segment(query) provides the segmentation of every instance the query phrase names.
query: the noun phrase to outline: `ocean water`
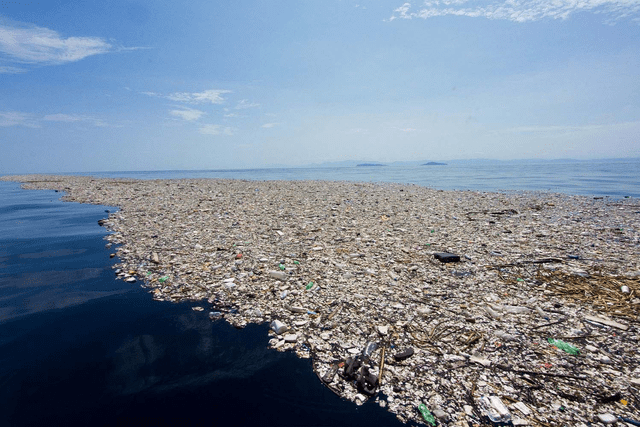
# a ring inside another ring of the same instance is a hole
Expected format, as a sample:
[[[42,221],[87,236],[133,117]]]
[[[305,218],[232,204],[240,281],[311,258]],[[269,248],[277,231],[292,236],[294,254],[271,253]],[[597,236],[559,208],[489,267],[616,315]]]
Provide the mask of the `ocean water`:
[[[157,426],[296,425],[401,426],[394,416],[371,401],[360,407],[340,399],[323,386],[312,371],[310,361],[267,349],[267,325],[253,325],[239,331],[221,321],[211,323],[206,313],[191,310],[197,303],[176,304],[156,301],[138,285],[115,280],[111,266],[118,261],[108,256],[114,250],[105,248],[105,230],[96,223],[115,207],[60,202],[60,192],[21,190],[16,183],[0,182],[0,426],[114,426],[118,425]],[[103,172],[90,175],[147,179],[209,177],[260,180],[304,179],[410,183],[434,188],[489,191],[545,191],[617,198],[640,197],[640,159],[623,161],[559,162],[499,162],[457,163],[444,166],[401,166],[199,171]]]
[[[640,197],[640,159],[620,160],[560,161],[495,161],[455,162],[442,166],[407,166],[391,165],[375,167],[332,167],[298,168],[247,169],[227,170],[116,172],[97,172],[90,175],[105,177],[125,177],[141,179],[204,178],[244,179],[249,180],[336,180],[370,182],[388,182],[414,184],[437,189],[451,190],[502,191],[544,191],[569,194],[617,198],[626,197]]]
[[[239,331],[222,321],[210,322],[207,312],[192,311],[198,303],[156,302],[138,283],[130,284],[116,280],[111,266],[118,260],[108,256],[114,250],[105,248],[105,230],[96,223],[114,207],[61,202],[59,192],[21,190],[16,183],[0,182],[0,426],[257,426],[326,426],[331,425],[366,426],[402,426],[394,416],[371,401],[360,407],[341,399],[321,384],[312,370],[310,360],[298,359],[293,353],[281,353],[267,349],[268,325],[253,325]]]

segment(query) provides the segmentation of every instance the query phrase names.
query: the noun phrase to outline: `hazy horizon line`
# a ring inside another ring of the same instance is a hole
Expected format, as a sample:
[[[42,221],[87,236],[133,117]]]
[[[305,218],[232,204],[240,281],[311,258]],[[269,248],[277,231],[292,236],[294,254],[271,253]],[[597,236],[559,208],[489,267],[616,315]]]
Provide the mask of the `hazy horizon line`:
[[[76,171],[56,172],[34,172],[0,173],[0,176],[25,175],[55,175],[105,173],[172,172],[181,172],[236,171],[270,169],[300,169],[329,167],[355,167],[359,164],[374,164],[384,166],[391,166],[395,164],[420,166],[421,163],[430,162],[454,163],[479,162],[556,162],[564,161],[573,162],[614,161],[619,161],[640,160],[640,156],[633,157],[605,157],[586,159],[564,158],[543,159],[537,158],[502,159],[482,158],[460,159],[435,159],[413,160],[398,160],[389,162],[370,160],[347,160],[327,161],[319,163],[312,163],[300,165],[286,165],[274,164],[257,167],[222,168],[200,169],[151,169],[129,170]]]

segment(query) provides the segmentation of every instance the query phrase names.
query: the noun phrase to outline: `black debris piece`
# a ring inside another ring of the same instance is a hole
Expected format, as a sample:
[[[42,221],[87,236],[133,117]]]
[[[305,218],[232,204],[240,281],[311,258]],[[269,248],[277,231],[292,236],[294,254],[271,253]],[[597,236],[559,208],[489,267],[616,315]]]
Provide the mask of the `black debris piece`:
[[[436,259],[444,263],[455,262],[459,262],[460,260],[460,256],[458,255],[453,254],[449,253],[435,253],[434,256]]]
[[[377,386],[378,380],[377,376],[370,372],[368,367],[363,366],[358,375],[356,382],[358,390],[368,396],[374,395]]]
[[[357,378],[358,371],[362,365],[362,361],[358,358],[354,358],[350,357],[345,361],[344,371],[344,375],[347,379],[354,380]]]
[[[401,361],[406,359],[410,357],[414,354],[414,349],[410,347],[405,350],[401,352],[396,354],[393,356],[396,361]]]
[[[616,392],[618,393],[607,395],[603,395],[601,396],[596,400],[600,403],[605,404],[619,401],[622,397],[620,392]]]

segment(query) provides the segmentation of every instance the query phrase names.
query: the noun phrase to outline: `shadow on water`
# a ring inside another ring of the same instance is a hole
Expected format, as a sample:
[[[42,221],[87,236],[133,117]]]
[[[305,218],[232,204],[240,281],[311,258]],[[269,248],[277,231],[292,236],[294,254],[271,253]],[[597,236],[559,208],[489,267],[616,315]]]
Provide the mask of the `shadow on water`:
[[[1,361],[0,401],[2,425],[117,425],[126,424],[149,425],[371,425],[400,425],[395,418],[372,402],[359,408],[339,398],[321,384],[313,373],[310,360],[302,360],[290,353],[279,353],[266,348],[267,325],[253,325],[239,331],[222,322],[211,323],[204,313],[192,311],[189,304],[173,304],[153,301],[143,292],[135,291],[126,294],[98,299],[69,309],[49,311],[32,318],[23,318],[2,326],[4,341],[0,347]],[[5,338],[10,330],[12,339]]]
[[[298,359],[293,353],[279,353],[267,348],[267,325],[253,325],[239,331],[220,320],[212,324],[206,313],[191,310],[195,303],[175,304],[155,301],[137,285],[115,280],[110,267],[115,261],[104,246],[104,230],[97,225],[97,220],[105,216],[105,207],[59,202],[53,192],[24,191],[11,184],[0,183],[0,355],[0,426],[78,426],[151,425],[157,426],[296,425],[347,425],[351,426],[402,425],[394,416],[372,402],[359,407],[338,397],[320,383],[312,370],[310,360]],[[16,222],[22,227],[16,236],[11,229]]]

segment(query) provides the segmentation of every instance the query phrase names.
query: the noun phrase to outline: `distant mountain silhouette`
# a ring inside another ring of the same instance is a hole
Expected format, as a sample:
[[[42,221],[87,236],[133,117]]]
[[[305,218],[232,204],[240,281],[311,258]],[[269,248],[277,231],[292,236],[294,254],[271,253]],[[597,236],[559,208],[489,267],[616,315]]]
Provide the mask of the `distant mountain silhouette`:
[[[447,165],[446,163],[432,162],[428,162],[421,165],[425,166],[442,165]]]

